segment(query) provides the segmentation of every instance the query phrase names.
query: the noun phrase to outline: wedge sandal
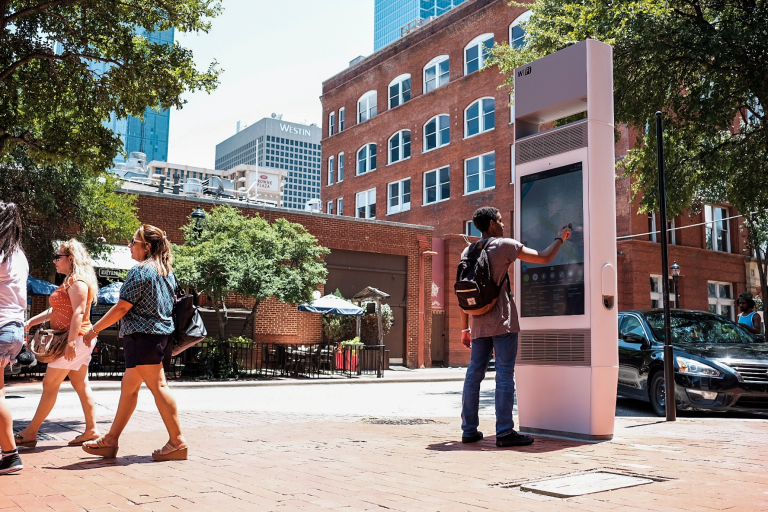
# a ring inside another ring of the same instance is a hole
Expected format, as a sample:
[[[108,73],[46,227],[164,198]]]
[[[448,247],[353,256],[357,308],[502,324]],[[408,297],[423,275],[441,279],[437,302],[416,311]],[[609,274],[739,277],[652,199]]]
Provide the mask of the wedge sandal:
[[[156,461],[187,460],[188,456],[188,447],[185,443],[175,448],[169,441],[163,448],[156,450],[152,453],[152,458]]]
[[[107,458],[115,458],[118,451],[118,446],[109,446],[105,444],[103,436],[96,439],[96,440],[84,442],[81,448],[87,453]]]

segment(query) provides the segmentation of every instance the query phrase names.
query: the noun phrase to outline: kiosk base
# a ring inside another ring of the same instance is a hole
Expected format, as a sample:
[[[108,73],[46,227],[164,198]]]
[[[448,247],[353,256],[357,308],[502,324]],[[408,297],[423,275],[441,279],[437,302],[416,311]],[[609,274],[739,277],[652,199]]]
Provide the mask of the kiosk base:
[[[565,366],[536,364],[532,365],[518,364],[516,368],[516,383],[520,431],[553,435],[588,440],[604,440],[613,438],[617,387],[618,367]]]

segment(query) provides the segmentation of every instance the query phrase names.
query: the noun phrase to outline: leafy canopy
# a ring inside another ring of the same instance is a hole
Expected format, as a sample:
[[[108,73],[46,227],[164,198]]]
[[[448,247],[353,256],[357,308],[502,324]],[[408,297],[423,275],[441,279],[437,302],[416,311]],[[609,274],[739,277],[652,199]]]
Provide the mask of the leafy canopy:
[[[219,0],[0,0],[0,157],[7,155],[17,146],[27,147],[30,159],[38,163],[69,162],[99,170],[108,168],[121,147],[120,139],[110,130],[102,125],[114,112],[119,119],[131,115],[141,118],[147,108],[160,109],[181,108],[185,102],[182,98],[183,92],[200,90],[211,91],[217,86],[219,72],[214,61],[202,72],[195,68],[191,51],[179,45],[154,42],[145,34],[171,29],[183,32],[209,32],[211,19],[220,13]]]
[[[654,113],[661,110],[665,115],[664,135],[668,205],[671,214],[677,214],[704,201],[728,201],[743,212],[768,211],[768,135],[765,106],[768,101],[768,62],[766,58],[768,35],[768,1],[691,0],[538,0],[532,4],[512,4],[532,9],[533,15],[525,25],[527,45],[517,50],[502,43],[494,51],[495,61],[511,86],[513,68],[587,38],[599,40],[613,46],[615,114],[616,121],[639,129],[640,138],[623,163],[624,173],[633,179],[633,191],[642,197],[640,206],[649,211],[658,210]]]
[[[28,155],[25,148],[17,146],[10,155],[0,162],[0,201],[17,203],[21,211],[23,230],[23,246],[32,268],[47,273],[53,270],[51,263],[56,241],[77,237],[89,250],[93,258],[108,254],[110,247],[105,241],[124,241],[131,237],[140,224],[136,215],[135,196],[118,193],[120,182],[106,173],[97,176],[77,165],[66,163],[36,165]]]
[[[325,282],[327,272],[322,257],[330,251],[319,245],[316,238],[301,225],[278,218],[272,225],[260,216],[247,217],[234,207],[224,205],[213,208],[207,216],[201,230],[192,221],[184,227],[185,245],[174,247],[174,269],[180,281],[210,295],[219,320],[219,339],[225,339],[227,319],[225,299],[230,292],[255,300],[242,331],[247,332],[252,327],[258,305],[273,296],[281,302],[294,305],[311,300],[312,292]]]

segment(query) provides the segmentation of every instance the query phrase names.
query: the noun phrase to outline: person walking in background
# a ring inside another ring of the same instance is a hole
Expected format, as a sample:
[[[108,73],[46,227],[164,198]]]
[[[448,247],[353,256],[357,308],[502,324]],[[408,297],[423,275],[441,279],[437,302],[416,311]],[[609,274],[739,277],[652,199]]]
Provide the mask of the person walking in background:
[[[171,356],[173,342],[169,336],[174,330],[172,315],[175,299],[176,280],[171,267],[172,259],[170,244],[163,231],[156,227],[144,224],[138,230],[129,244],[132,258],[139,262],[129,272],[120,292],[120,299],[91,329],[84,337],[87,344],[102,330],[122,319],[119,335],[123,338],[126,370],[122,380],[121,394],[115,419],[108,433],[94,441],[83,444],[83,449],[88,453],[105,457],[115,457],[118,450],[118,440],[136,407],[141,383],[145,383],[153,395],[162,419],[169,434],[169,440],[164,447],[153,452],[153,459],[158,461],[187,459],[188,448],[180,427],[177,406],[166,381],[163,365]]]
[[[16,363],[16,357],[23,347],[24,325],[27,301],[27,280],[29,272],[29,265],[21,246],[22,225],[20,215],[15,203],[5,203],[0,201],[0,447],[2,454],[0,461],[0,475],[21,471],[23,466],[13,435],[13,422],[10,410],[5,400],[4,375],[5,366]]]
[[[483,249],[486,253],[490,269],[490,276],[499,288],[499,296],[494,305],[485,313],[471,316],[462,310],[460,314],[462,322],[461,342],[466,348],[471,349],[470,363],[467,369],[462,396],[462,443],[474,443],[483,439],[483,434],[478,430],[480,385],[485,376],[492,353],[495,352],[496,364],[496,383],[495,400],[496,422],[496,447],[524,446],[534,442],[532,437],[520,434],[514,430],[513,410],[515,393],[514,370],[517,352],[519,327],[517,313],[511,295],[508,277],[509,266],[517,259],[528,262],[546,264],[553,260],[563,243],[570,238],[571,232],[567,226],[561,228],[552,244],[541,252],[529,248],[510,238],[504,238],[504,227],[501,214],[497,208],[481,207],[474,212],[473,223],[482,235],[481,240],[463,250],[462,257],[464,261],[470,251]]]
[[[99,434],[95,419],[95,404],[88,378],[88,369],[95,344],[85,345],[83,335],[91,328],[90,317],[90,308],[96,301],[98,294],[98,286],[92,260],[84,246],[74,238],[60,244],[54,257],[56,272],[66,276],[62,285],[51,294],[49,301],[51,307],[27,321],[24,326],[28,333],[30,326],[37,325],[49,320],[52,329],[56,331],[69,331],[68,342],[62,357],[48,364],[43,383],[43,392],[36,412],[30,424],[15,436],[16,444],[21,447],[34,448],[37,443],[38,430],[55,405],[59,389],[64,379],[68,377],[80,400],[85,418],[85,431],[69,442],[69,446],[77,446],[86,441],[98,438]]]
[[[740,311],[740,313],[737,320],[739,325],[741,326],[751,333],[757,335],[761,335],[762,333],[760,315],[755,312],[755,302],[752,294],[748,292],[741,293],[737,300],[737,305]]]

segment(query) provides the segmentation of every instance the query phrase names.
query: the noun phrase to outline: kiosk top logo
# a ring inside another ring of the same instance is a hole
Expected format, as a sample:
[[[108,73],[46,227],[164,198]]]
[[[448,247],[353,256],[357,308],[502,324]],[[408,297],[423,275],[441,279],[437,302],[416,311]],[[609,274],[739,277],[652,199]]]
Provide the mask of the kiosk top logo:
[[[524,67],[526,68],[521,69],[517,72],[517,76],[520,77],[525,76],[531,74],[532,70],[531,66]]]

